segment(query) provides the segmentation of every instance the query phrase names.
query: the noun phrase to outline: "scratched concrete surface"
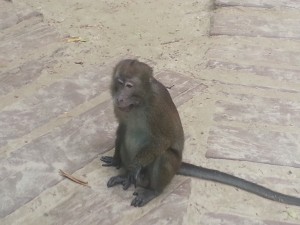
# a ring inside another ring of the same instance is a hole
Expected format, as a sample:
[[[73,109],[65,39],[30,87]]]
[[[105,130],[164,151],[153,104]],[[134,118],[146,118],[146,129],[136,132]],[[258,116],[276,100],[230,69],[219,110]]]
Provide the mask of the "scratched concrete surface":
[[[300,38],[299,28],[300,2],[290,0],[272,1],[207,0],[203,1],[132,1],[124,0],[116,2],[102,0],[52,1],[33,0],[19,1],[0,0],[0,225],[33,224],[99,224],[103,225],[122,224],[247,224],[288,225],[300,224],[300,208],[272,202],[231,187],[186,177],[176,176],[163,194],[143,208],[130,207],[133,189],[124,192],[120,187],[107,189],[106,184],[109,177],[116,174],[116,169],[100,167],[99,156],[113,153],[116,123],[113,114],[109,88],[110,77],[113,66],[122,58],[134,57],[153,65],[156,78],[168,87],[181,116],[186,138],[184,160],[199,165],[221,170],[264,185],[281,192],[288,193],[300,197],[300,97]],[[81,186],[61,177],[58,172],[60,168],[89,182],[89,187]],[[79,37],[77,42],[68,42],[70,37]]]

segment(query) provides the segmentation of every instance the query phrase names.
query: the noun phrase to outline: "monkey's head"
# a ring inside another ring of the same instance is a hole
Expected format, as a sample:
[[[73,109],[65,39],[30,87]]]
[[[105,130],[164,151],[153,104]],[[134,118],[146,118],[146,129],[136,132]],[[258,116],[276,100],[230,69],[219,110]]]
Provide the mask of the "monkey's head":
[[[150,66],[137,60],[126,59],[119,62],[114,69],[112,78],[111,89],[111,93],[113,97],[115,109],[124,112],[128,112],[139,107],[143,106],[146,101],[150,98],[151,89],[152,69]]]

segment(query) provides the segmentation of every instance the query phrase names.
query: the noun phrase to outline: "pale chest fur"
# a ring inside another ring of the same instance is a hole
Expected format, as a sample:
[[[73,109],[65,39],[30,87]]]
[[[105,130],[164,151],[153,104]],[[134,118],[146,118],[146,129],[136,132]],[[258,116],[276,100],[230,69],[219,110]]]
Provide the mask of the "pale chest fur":
[[[146,119],[141,115],[137,116],[136,116],[129,119],[127,124],[126,125],[126,129],[125,134],[122,145],[121,146],[121,152],[120,150],[122,162],[126,168],[127,168],[134,159],[137,154],[147,143],[151,138],[149,127],[147,127]]]

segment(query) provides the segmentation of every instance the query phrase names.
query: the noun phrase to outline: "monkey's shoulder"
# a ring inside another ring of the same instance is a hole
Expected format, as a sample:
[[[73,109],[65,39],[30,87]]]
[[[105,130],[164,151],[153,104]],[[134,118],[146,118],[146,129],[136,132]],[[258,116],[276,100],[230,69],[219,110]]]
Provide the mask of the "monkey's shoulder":
[[[161,82],[154,78],[153,77],[152,84],[152,91],[156,94],[160,96],[169,96],[171,98],[169,93],[167,89]]]
[[[160,111],[161,111],[163,110],[164,111],[159,113],[167,113],[176,112],[177,114],[177,110],[175,105],[168,90],[167,89],[162,83],[155,79],[152,82],[152,90],[153,94],[152,103],[153,104],[152,108],[157,109]]]

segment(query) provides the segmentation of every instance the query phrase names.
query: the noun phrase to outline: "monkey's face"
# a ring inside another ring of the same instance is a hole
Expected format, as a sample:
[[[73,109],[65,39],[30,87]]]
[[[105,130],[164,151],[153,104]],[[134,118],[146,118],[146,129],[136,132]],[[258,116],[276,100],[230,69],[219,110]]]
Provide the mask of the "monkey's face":
[[[117,108],[118,109],[125,112],[128,112],[137,107],[141,105],[142,99],[138,90],[139,84],[138,80],[134,79],[125,79],[121,77],[116,77],[115,83],[116,87],[116,91],[113,97],[114,97],[114,103]]]
[[[122,112],[129,112],[134,109],[141,107],[146,104],[149,99],[151,86],[152,68],[147,65],[136,60],[132,60],[128,59],[120,62],[116,66],[113,74],[111,87],[111,91],[114,101],[115,110]]]

